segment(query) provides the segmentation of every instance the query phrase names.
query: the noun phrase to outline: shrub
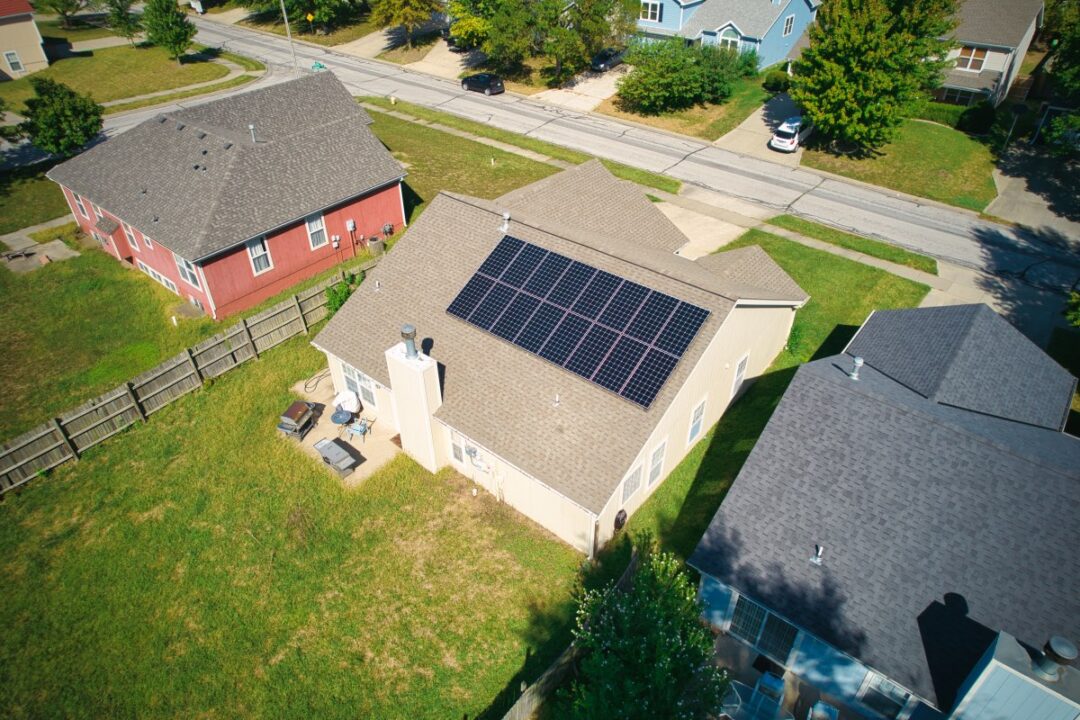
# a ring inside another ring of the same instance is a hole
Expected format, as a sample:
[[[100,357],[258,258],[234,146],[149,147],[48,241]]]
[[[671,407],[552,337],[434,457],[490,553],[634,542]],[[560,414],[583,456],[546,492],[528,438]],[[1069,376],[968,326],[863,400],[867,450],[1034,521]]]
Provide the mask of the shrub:
[[[968,108],[961,106],[927,100],[916,104],[912,111],[911,117],[931,121],[954,128],[958,127],[962,116]]]
[[[997,112],[993,105],[988,102],[983,102],[964,109],[956,126],[960,130],[974,134],[985,134],[989,132],[995,121]]]
[[[647,114],[656,114],[667,111],[684,109],[700,103],[721,103],[731,94],[733,82],[751,67],[756,71],[756,56],[751,54],[743,55],[711,45],[689,46],[679,39],[636,44],[627,55],[627,62],[634,68],[619,84],[618,94],[621,101],[632,110]]]
[[[348,281],[335,283],[326,289],[328,317],[332,317],[346,302],[349,298],[353,289],[352,285]]]
[[[773,93],[786,92],[790,85],[790,78],[786,72],[779,70],[772,70],[767,73],[763,85],[766,90]]]

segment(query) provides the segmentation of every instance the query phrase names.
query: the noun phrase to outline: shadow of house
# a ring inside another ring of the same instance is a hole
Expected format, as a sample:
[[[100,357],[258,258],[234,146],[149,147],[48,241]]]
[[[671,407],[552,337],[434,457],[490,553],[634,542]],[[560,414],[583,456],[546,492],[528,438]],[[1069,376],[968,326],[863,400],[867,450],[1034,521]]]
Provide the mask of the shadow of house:
[[[1056,157],[1043,149],[1015,145],[997,158],[997,168],[1006,176],[1024,179],[1027,191],[1045,200],[1053,213],[1073,222],[1080,222],[1080,195],[1077,191],[1077,180],[1080,175],[1080,160]]]
[[[959,692],[970,673],[996,638],[998,633],[968,617],[968,602],[962,595],[955,593],[945,593],[943,601],[934,601],[918,617],[918,624],[934,689],[941,707],[951,708],[959,696]]]

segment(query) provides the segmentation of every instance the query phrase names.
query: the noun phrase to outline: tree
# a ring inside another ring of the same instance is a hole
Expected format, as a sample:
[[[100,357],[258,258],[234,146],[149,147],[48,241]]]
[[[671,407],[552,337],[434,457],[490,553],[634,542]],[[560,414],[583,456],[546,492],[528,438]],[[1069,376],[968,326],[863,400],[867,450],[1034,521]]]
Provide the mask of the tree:
[[[451,18],[450,33],[463,47],[473,48],[481,46],[487,38],[490,30],[490,22],[488,16],[479,14],[473,4],[469,3],[464,0],[451,0],[448,6],[448,12]]]
[[[403,27],[406,34],[406,43],[408,48],[412,48],[413,37],[416,29],[430,21],[434,13],[443,11],[444,6],[442,0],[372,0],[371,20],[380,27]]]
[[[662,717],[677,720],[696,720],[718,712],[729,683],[726,672],[713,664],[713,636],[700,619],[702,607],[696,596],[695,587],[675,555],[659,552],[651,539],[639,545],[640,565],[632,580],[632,586],[625,593],[613,586],[584,593],[576,612],[575,642],[584,655],[579,662],[577,676],[563,698],[570,706],[570,716],[576,720],[631,720]]]
[[[944,57],[949,46],[939,33],[951,31],[955,9],[955,0],[831,0],[820,7],[816,23],[810,28],[810,45],[796,64],[790,95],[823,134],[845,145],[864,151],[876,149],[887,142],[912,107],[940,82],[943,65],[938,58]]]
[[[103,108],[88,96],[79,94],[67,86],[45,77],[32,76],[28,79],[36,95],[26,101],[25,121],[19,125],[20,131],[26,134],[35,146],[47,152],[63,157],[74,155],[101,132]]]
[[[503,0],[498,6],[491,18],[488,36],[482,47],[483,51],[494,65],[505,70],[512,71],[520,67],[532,49],[534,35],[533,16],[529,8],[523,0]]]
[[[627,61],[634,69],[619,82],[618,95],[623,104],[636,111],[648,114],[683,109],[702,103],[721,103],[729,97],[734,83],[738,77],[756,72],[756,56],[752,53],[740,53],[710,45],[686,45],[680,38],[633,45],[627,55]]]
[[[94,7],[94,0],[39,0],[36,6],[39,10],[53,13],[60,16],[62,23],[65,28],[71,28],[71,18],[80,11]]]
[[[1080,292],[1072,291],[1067,302],[1064,314],[1068,323],[1074,327],[1080,328]]]
[[[605,47],[624,46],[630,37],[636,33],[636,25],[640,10],[640,0],[577,0],[569,7],[572,17],[571,26],[580,39],[587,55],[591,57]]]
[[[191,45],[197,30],[195,26],[179,8],[174,0],[147,0],[143,15],[143,24],[146,30],[147,41],[154,45],[163,47],[178,64]]]
[[[284,6],[295,33],[300,29],[310,29],[314,24],[323,29],[347,23],[367,9],[367,2],[352,2],[348,0],[284,0]],[[240,4],[261,14],[281,18],[281,3],[277,0],[243,0]],[[309,22],[306,17],[310,14],[313,19]]]
[[[118,35],[125,38],[134,46],[134,38],[141,29],[141,18],[131,12],[132,0],[107,0],[108,24]]]

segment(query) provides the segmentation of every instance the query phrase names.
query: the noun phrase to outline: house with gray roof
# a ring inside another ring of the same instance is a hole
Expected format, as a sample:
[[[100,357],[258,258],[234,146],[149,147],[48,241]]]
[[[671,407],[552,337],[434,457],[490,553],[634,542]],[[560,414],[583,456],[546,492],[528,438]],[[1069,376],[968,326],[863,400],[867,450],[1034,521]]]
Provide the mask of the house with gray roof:
[[[1077,381],[985,304],[874,312],[841,354],[807,363],[796,375],[688,563],[701,572],[700,596],[732,664],[763,666],[784,674],[797,718],[820,696],[852,717],[929,720],[1076,720],[1080,715],[1080,670],[1070,666],[1080,639],[1080,561],[1076,553],[1080,522],[1080,439],[1063,433]]]
[[[363,415],[400,434],[401,448],[431,472],[449,466],[590,556],[613,535],[719,418],[746,383],[766,370],[787,339],[796,310],[809,298],[759,247],[744,248],[698,262],[673,253],[686,240],[636,185],[615,178],[595,160],[490,201],[441,192],[312,342],[326,355],[336,391],[352,390],[362,399]]]
[[[108,253],[139,270],[216,318],[246,309],[292,285],[358,254],[369,242],[405,227],[405,214],[401,186],[405,171],[370,130],[371,119],[332,73],[322,72],[171,112],[162,113],[52,168],[46,175],[61,186],[75,220]]]
[[[759,69],[771,66],[791,58],[797,43],[815,17],[820,0],[642,0],[637,29],[646,37],[654,39],[676,37],[703,44],[715,45],[743,52],[752,51],[757,52]]]
[[[950,52],[947,59],[956,64],[947,71],[942,88],[934,96],[940,101],[964,105],[987,101],[996,106],[1005,99],[1013,85],[1037,29],[1043,24],[1044,0],[965,0],[959,6],[954,37],[957,46]]]

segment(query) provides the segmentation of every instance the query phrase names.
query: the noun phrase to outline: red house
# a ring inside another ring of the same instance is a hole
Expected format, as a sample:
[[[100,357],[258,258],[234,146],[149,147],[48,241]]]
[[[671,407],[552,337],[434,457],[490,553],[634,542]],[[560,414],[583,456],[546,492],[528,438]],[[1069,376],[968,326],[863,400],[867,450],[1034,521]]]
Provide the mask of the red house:
[[[370,242],[405,226],[401,166],[370,130],[371,119],[329,71],[155,117],[53,168],[47,176],[61,186],[77,223],[109,253],[135,267],[215,318],[244,310],[298,282],[354,256]]]

